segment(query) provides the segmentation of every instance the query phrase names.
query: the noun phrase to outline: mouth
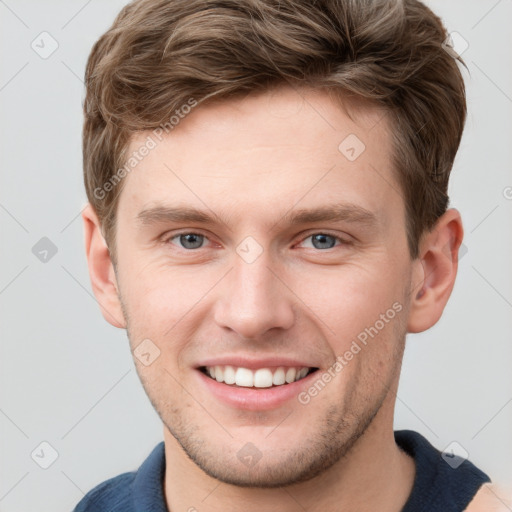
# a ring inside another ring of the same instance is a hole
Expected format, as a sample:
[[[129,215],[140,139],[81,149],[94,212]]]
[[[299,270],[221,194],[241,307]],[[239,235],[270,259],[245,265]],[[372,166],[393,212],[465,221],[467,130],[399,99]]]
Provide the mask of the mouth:
[[[303,379],[318,370],[316,367],[292,366],[265,367],[252,369],[228,365],[217,365],[213,366],[202,366],[198,368],[201,372],[209,378],[223,384],[234,387],[263,389],[283,387]]]

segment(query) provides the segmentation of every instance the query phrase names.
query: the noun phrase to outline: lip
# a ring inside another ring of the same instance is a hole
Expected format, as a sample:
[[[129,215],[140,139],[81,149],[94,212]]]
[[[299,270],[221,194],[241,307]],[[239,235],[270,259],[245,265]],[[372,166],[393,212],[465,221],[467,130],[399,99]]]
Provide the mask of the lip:
[[[311,380],[315,378],[318,370],[311,373],[302,379],[288,384],[267,388],[251,388],[239,387],[218,382],[205,374],[198,368],[195,368],[195,372],[201,385],[205,387],[216,399],[233,408],[251,411],[258,411],[275,409],[280,407],[290,400],[295,399],[302,390],[310,385]],[[261,359],[256,366],[240,366],[253,369],[256,368],[278,366],[295,366],[294,364],[261,365]],[[227,360],[223,359],[223,364],[229,364]],[[214,364],[206,364],[200,366],[214,366]],[[296,364],[297,367],[302,365]]]
[[[278,357],[269,357],[254,359],[238,356],[230,356],[228,357],[207,359],[200,362],[195,366],[198,368],[208,366],[224,366],[228,365],[236,367],[241,367],[253,370],[261,368],[294,367],[301,367],[318,368],[319,364],[297,359]]]

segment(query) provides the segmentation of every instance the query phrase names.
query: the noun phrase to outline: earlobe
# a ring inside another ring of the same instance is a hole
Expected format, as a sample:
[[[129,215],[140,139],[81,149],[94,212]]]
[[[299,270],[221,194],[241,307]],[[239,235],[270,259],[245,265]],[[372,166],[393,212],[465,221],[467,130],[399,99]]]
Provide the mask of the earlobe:
[[[84,225],[85,246],[91,283],[94,294],[100,306],[104,318],[112,325],[119,328],[126,328],[126,324],[121,305],[118,292],[116,278],[108,247],[103,237],[99,220],[92,206],[88,204],[82,213],[82,217]]]
[[[440,318],[453,289],[458,267],[458,253],[463,237],[463,228],[460,213],[455,209],[450,209],[440,217],[432,231],[425,234],[420,243],[420,254],[415,263],[411,293],[412,297],[408,325],[408,332],[415,333],[424,331],[435,325]]]

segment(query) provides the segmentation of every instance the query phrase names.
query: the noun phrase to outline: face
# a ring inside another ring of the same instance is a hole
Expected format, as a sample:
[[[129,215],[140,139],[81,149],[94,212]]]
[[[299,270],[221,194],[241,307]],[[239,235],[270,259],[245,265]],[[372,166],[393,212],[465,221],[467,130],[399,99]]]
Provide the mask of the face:
[[[237,100],[198,106],[160,141],[126,178],[117,211],[116,279],[132,350],[143,357],[134,359],[144,388],[167,429],[192,460],[207,473],[224,482],[245,486],[278,486],[306,480],[335,463],[373,425],[391,417],[392,391],[398,380],[411,288],[411,262],[407,246],[404,202],[392,171],[389,126],[381,111],[369,106],[353,104],[349,112],[320,91],[299,93],[285,88]],[[147,141],[148,131],[132,141],[131,152]]]

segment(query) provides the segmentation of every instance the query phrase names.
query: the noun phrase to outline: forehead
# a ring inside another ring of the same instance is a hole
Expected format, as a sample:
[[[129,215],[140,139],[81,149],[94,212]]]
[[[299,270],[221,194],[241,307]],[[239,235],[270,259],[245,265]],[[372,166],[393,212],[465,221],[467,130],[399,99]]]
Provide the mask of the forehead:
[[[384,111],[362,101],[341,102],[324,92],[281,87],[242,99],[218,101],[196,106],[185,115],[178,112],[167,134],[163,129],[141,133],[131,139],[127,157],[139,152],[144,145],[150,147],[126,176],[119,208],[132,217],[155,205],[190,204],[202,209],[206,207],[233,217],[257,211],[270,214],[269,205],[283,213],[299,205],[304,208],[324,202],[344,201],[359,205],[381,217],[393,206],[401,207],[402,199],[392,169],[390,127]]]

